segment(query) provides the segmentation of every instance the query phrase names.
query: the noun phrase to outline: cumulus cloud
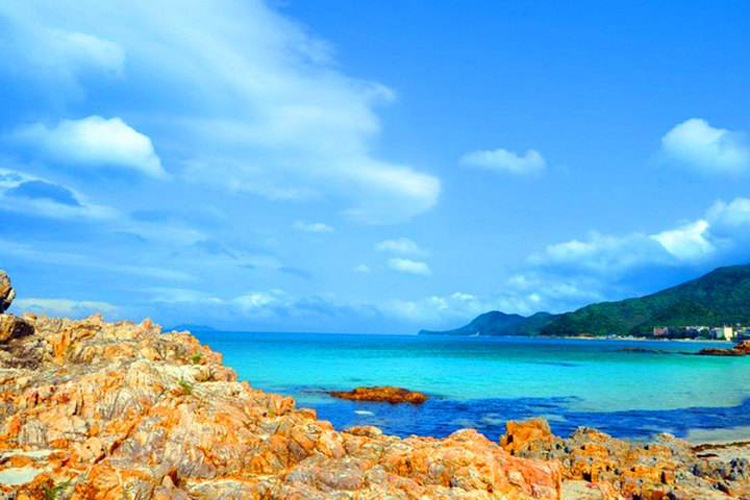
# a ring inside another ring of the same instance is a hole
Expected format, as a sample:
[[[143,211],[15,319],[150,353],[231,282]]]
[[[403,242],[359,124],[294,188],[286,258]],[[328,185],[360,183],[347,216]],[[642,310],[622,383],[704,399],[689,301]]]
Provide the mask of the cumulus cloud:
[[[675,126],[662,139],[662,153],[670,161],[703,173],[732,174],[744,172],[750,169],[750,146],[744,133],[711,126],[705,119],[692,118]]]
[[[42,123],[37,123],[19,128],[14,133],[15,138],[31,147],[40,149],[53,160],[62,161],[73,166],[90,167],[114,167],[133,171],[156,178],[161,178],[167,176],[149,138],[131,127],[118,117],[107,119],[95,115],[78,120],[62,120],[55,125],[50,127]]]
[[[673,256],[681,261],[692,261],[700,259],[715,252],[715,246],[709,241],[709,237],[707,233],[710,225],[706,220],[699,220],[692,223],[686,224],[675,229],[669,230],[650,236],[657,241]]]
[[[427,276],[432,274],[430,267],[425,262],[410,260],[412,259],[398,258],[392,258],[387,261],[389,267],[392,269],[402,273]]]
[[[725,238],[730,238],[740,236],[747,237],[747,231],[750,230],[750,199],[744,198],[738,198],[729,203],[721,201],[716,202],[709,210],[706,217],[710,223],[711,231],[713,235]]]
[[[37,298],[17,299],[12,306],[20,312],[32,312],[52,316],[81,317],[90,315],[94,313],[111,313],[117,310],[116,306],[105,302],[89,301],[80,301],[63,299]]]
[[[530,175],[542,173],[546,168],[546,162],[540,153],[535,150],[528,150],[523,156],[504,149],[497,149],[495,150],[480,150],[467,153],[460,158],[460,164],[464,166],[476,168],[502,173],[506,173],[516,175]]]
[[[423,255],[427,255],[427,252],[419,247],[416,242],[408,238],[402,237],[403,238],[392,239],[381,241],[376,246],[376,250],[384,252],[406,255],[414,255],[418,256]]]
[[[530,256],[527,261],[531,268],[569,275],[596,275],[613,279],[647,268],[676,268],[688,266],[711,267],[747,260],[747,253],[742,251],[750,244],[750,199],[738,198],[728,203],[721,201],[717,202],[706,211],[704,217],[653,233],[634,233],[627,235],[607,235],[592,233],[585,239],[576,239],[552,245]]]
[[[299,231],[313,233],[329,233],[334,231],[333,227],[327,224],[319,222],[312,223],[308,223],[300,221],[294,222],[294,228]]]

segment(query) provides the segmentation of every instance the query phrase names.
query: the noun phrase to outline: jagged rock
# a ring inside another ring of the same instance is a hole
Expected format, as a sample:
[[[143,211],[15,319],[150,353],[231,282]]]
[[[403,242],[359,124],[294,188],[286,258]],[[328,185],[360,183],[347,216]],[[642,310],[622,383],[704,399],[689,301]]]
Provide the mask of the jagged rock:
[[[15,290],[12,288],[10,279],[4,271],[0,270],[0,313],[4,312],[9,308],[15,297]]]
[[[506,424],[506,434],[501,438],[500,445],[507,451],[515,455],[521,452],[529,452],[531,448],[547,448],[552,444],[555,438],[547,421],[542,418],[535,418],[523,421],[508,421]]]
[[[356,401],[383,402],[394,404],[400,403],[422,404],[428,400],[428,397],[423,393],[412,391],[402,388],[390,386],[379,386],[375,387],[358,387],[350,391],[332,391],[328,393],[334,398]]]
[[[701,458],[687,443],[668,434],[659,434],[652,443],[632,443],[614,438],[595,429],[581,426],[570,438],[563,439],[552,435],[546,422],[542,418],[526,421],[508,421],[506,434],[500,440],[504,448],[520,456],[548,460],[556,460],[561,463],[565,486],[562,490],[571,498],[611,499],[622,498],[637,498],[645,500],[727,498],[728,493],[744,498],[750,491],[747,460],[735,459],[725,462]],[[725,492],[717,490],[718,483],[724,486]]]
[[[32,325],[23,319],[10,314],[0,314],[0,343],[3,343],[13,339],[33,334],[33,329]]]

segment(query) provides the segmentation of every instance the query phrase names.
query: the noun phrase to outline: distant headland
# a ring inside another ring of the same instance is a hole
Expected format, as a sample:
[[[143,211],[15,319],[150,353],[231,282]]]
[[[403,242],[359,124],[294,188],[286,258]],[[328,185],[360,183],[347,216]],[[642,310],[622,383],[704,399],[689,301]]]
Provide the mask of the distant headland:
[[[468,324],[457,329],[442,331],[420,330],[419,335],[443,334],[472,336],[527,335],[589,337],[635,337],[665,339],[707,339],[734,340],[750,337],[750,264],[718,268],[701,277],[646,296],[618,301],[591,304],[571,312],[556,314],[541,312],[528,316],[493,311],[480,315]]]

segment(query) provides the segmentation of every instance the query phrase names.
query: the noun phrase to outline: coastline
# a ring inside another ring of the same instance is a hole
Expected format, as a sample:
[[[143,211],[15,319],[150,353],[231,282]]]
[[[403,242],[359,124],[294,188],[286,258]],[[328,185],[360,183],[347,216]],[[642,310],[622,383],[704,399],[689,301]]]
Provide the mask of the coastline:
[[[5,483],[0,488],[21,498],[38,498],[35,492],[65,483],[73,499],[119,498],[128,488],[164,498],[305,498],[350,498],[353,491],[362,498],[535,498],[544,499],[577,498],[569,492],[584,490],[604,500],[624,497],[661,498],[673,491],[680,498],[709,498],[706,492],[715,492],[719,483],[732,494],[750,491],[749,485],[728,472],[728,464],[747,455],[747,444],[694,450],[694,445],[664,434],[649,443],[621,440],[583,426],[567,439],[553,435],[544,419],[507,423],[506,435],[494,443],[470,428],[457,431],[445,438],[388,436],[372,425],[337,430],[310,410],[296,407],[294,399],[253,389],[248,383],[238,381],[235,371],[223,365],[222,357],[187,332],[163,332],[154,323],[105,322],[99,315],[80,321],[27,315],[21,320],[34,328],[4,344],[0,382],[15,411],[0,429],[0,478],[13,476],[18,484]]]
[[[669,338],[644,337],[632,336],[605,336],[583,335],[568,335],[564,336],[546,335],[464,335],[442,334],[437,333],[423,334],[418,333],[413,336],[429,337],[460,338],[478,338],[482,339],[495,338],[525,338],[529,339],[540,338],[553,340],[558,339],[575,340],[608,341],[632,341],[655,342],[673,342],[696,343],[713,343],[730,345],[736,342],[716,339]]]

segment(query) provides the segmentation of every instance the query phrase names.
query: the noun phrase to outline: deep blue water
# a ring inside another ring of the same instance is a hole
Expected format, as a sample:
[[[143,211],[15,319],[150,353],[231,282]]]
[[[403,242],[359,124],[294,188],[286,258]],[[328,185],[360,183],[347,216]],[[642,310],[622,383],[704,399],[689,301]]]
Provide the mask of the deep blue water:
[[[741,438],[750,421],[750,358],[699,357],[686,354],[708,346],[728,346],[715,343],[559,339],[496,337],[437,337],[382,335],[294,334],[230,332],[195,332],[201,342],[224,354],[224,363],[236,369],[241,379],[260,389],[292,395],[300,406],[316,408],[320,418],[329,420],[338,428],[362,424],[375,424],[391,434],[444,436],[462,427],[475,427],[493,440],[503,433],[505,420],[542,416],[548,418],[554,431],[565,436],[581,425],[593,426],[618,437],[645,438],[657,432],[668,432],[688,438],[700,431],[728,431],[732,438]],[[362,385],[395,385],[428,393],[432,399],[420,406],[346,402],[330,398],[325,391],[347,389]],[[655,350],[659,352],[632,352],[633,348]]]

